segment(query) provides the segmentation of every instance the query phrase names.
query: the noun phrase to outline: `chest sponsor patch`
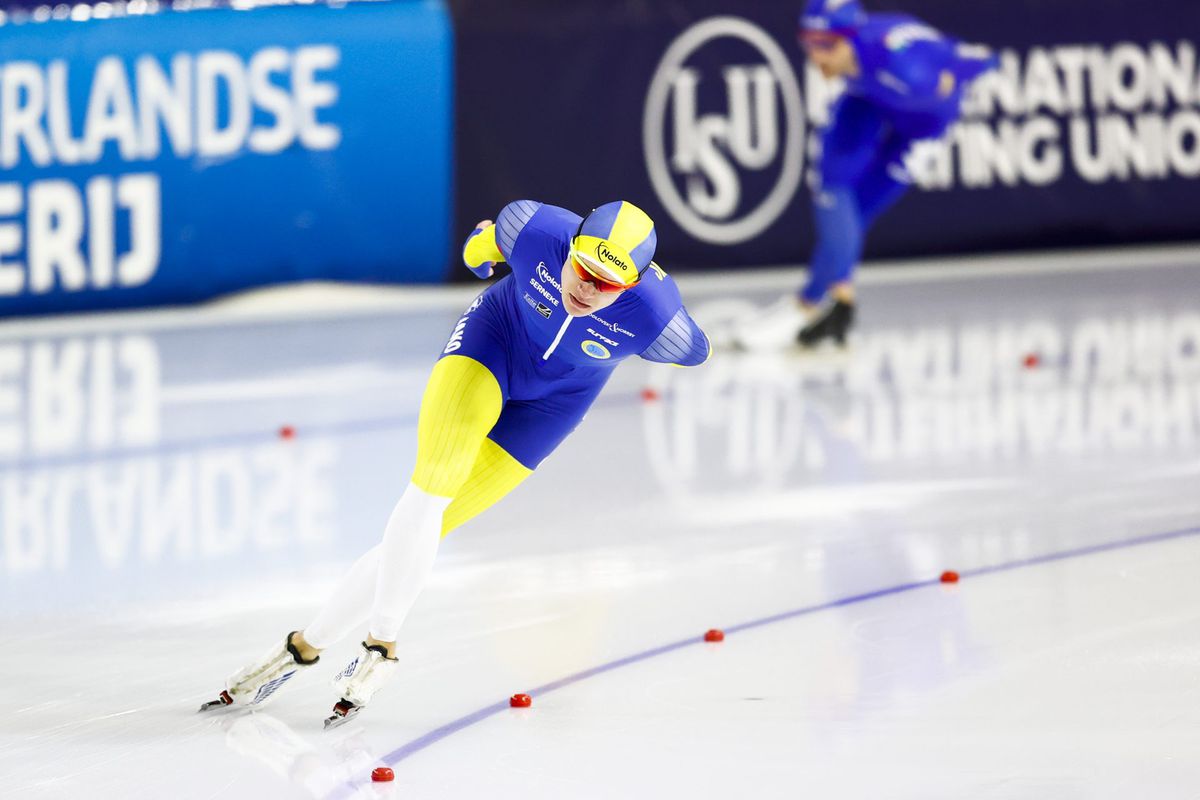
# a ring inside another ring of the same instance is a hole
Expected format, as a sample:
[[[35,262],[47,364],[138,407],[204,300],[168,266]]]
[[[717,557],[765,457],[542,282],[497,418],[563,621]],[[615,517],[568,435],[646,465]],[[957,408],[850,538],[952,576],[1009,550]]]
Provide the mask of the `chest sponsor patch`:
[[[549,284],[561,292],[562,288],[560,284],[546,267],[544,262],[539,262],[536,271],[537,277],[542,281]]]
[[[547,319],[549,319],[553,313],[551,308],[543,303],[540,302],[527,293],[525,293],[524,298],[525,302],[542,316]]]
[[[616,323],[609,322],[593,314],[588,316],[614,333],[621,334],[631,338],[636,338],[635,334]]]
[[[559,300],[548,290],[535,278],[531,277],[529,280],[529,285],[548,302],[555,307],[559,307]]]
[[[611,357],[610,351],[603,345],[598,342],[591,340],[584,340],[581,344],[581,348],[586,355],[593,358],[603,360]]]

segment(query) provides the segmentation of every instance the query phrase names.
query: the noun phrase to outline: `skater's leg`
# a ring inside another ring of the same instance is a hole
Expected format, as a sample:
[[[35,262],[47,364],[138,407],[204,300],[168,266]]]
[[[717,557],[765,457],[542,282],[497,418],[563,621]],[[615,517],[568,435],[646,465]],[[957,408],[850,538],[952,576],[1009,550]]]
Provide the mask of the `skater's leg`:
[[[489,430],[495,425],[504,403],[499,382],[488,368],[470,357],[450,355],[437,362],[423,397],[418,425],[417,463],[412,480],[389,518],[382,546],[367,645],[384,645],[390,658],[399,628],[430,573],[443,527],[443,513],[466,483]]]
[[[306,632],[292,632],[283,646],[235,674],[223,695],[205,708],[227,706],[240,701],[239,695],[251,697],[251,704],[266,698],[299,667],[315,662],[318,650],[333,643],[367,616],[373,606],[382,621],[373,628],[395,640],[393,631],[407,612],[428,575],[442,530],[444,510],[469,476],[482,442],[498,417],[508,390],[510,345],[504,307],[483,294],[464,313],[456,329],[454,350],[437,362],[425,391],[418,427],[418,459],[412,481],[391,515],[382,544],[360,557]],[[394,664],[393,643],[369,638],[371,658],[388,662],[375,672],[386,674]],[[339,677],[349,677],[360,657]]]
[[[909,190],[911,181],[903,160],[912,143],[894,132],[885,137],[875,158],[853,185],[851,195],[838,196],[838,205],[857,211],[849,225],[835,215],[826,221],[818,211],[818,228],[822,233],[822,243],[827,237],[834,248],[851,244],[851,248],[825,258],[825,263],[832,265],[825,270],[827,292],[841,303],[854,304],[856,299],[853,278],[854,269],[860,259],[866,236],[876,220]]]
[[[528,476],[555,447],[577,426],[608,378],[607,372],[583,380],[564,378],[546,387],[546,395],[533,400],[507,402],[488,432],[471,447],[472,436],[464,430],[441,436],[436,411],[432,411],[427,427],[425,407],[436,410],[435,393],[426,395],[419,438],[417,473],[393,515],[381,552],[375,600],[370,619],[370,635],[356,658],[334,682],[341,696],[325,726],[341,725],[361,710],[396,671],[395,635],[429,573],[440,536],[489,507]],[[488,396],[485,380],[481,385],[455,395],[470,405]],[[475,460],[464,478],[461,468],[461,455],[470,446]],[[392,547],[400,556],[393,565],[388,556]],[[461,419],[475,416],[460,409],[456,414]]]
[[[523,482],[533,472],[488,437],[483,443],[466,484],[447,508],[443,518],[442,536],[444,536],[492,506]]]
[[[325,726],[340,725],[357,713],[392,676],[396,670],[395,643],[401,625],[431,573],[442,531],[444,512],[467,480],[489,430],[494,426],[503,406],[503,392],[496,377],[485,365],[470,357],[453,354],[442,358],[435,367],[423,397],[418,424],[417,465],[412,479],[390,516],[380,548],[368,636],[357,656],[335,679],[334,686],[341,696]]]
[[[890,146],[885,147],[878,158],[855,185],[850,193],[830,192],[821,198],[829,200],[838,208],[832,214],[818,208],[816,213],[820,235],[817,251],[814,255],[813,279],[804,292],[805,302],[814,303],[818,294],[826,292],[841,303],[853,305],[856,299],[853,278],[854,270],[861,257],[866,234],[881,214],[892,206],[908,191],[910,184],[900,158],[908,146],[904,144],[898,156]],[[857,213],[846,213],[847,208]]]
[[[452,498],[428,493],[414,483],[410,483],[390,516],[380,548],[380,559],[369,620],[368,645],[384,646],[388,658],[394,657],[394,645],[401,625],[431,573],[441,535],[443,515]]]
[[[414,565],[431,561],[437,542],[420,536],[420,529],[413,531],[416,549],[411,559],[395,551],[404,549],[406,533],[403,527],[406,510],[411,511],[421,490],[449,496],[453,486],[462,482],[464,473],[470,474],[474,458],[472,448],[477,449],[508,393],[510,344],[502,306],[490,301],[486,293],[473,302],[460,319],[456,351],[436,362],[426,386],[418,424],[418,457],[412,480],[417,486],[402,507],[399,503],[390,516],[384,537],[397,544],[390,556]],[[302,637],[316,648],[328,647],[368,619],[376,597],[380,562],[385,554],[382,542],[361,558],[339,584],[337,589]],[[417,573],[405,583],[422,582],[420,575],[428,566],[417,568]]]
[[[818,239],[812,255],[809,280],[801,292],[802,301],[808,305],[816,305],[824,298],[833,286],[849,281],[854,267],[861,256],[863,244],[863,227],[856,194],[852,186],[826,186],[814,199],[813,210]]]
[[[292,639],[306,659],[339,641],[368,619],[374,599],[381,545],[377,545],[359,558],[342,579],[330,599],[307,627]],[[489,439],[485,439],[463,489],[448,507],[443,517],[442,534],[444,536],[493,505],[524,481],[532,472]]]
[[[808,276],[798,295],[790,296],[745,322],[736,334],[737,341],[746,349],[770,349],[793,346],[797,340],[804,344],[813,343],[813,330],[822,330],[820,338],[825,338],[824,328],[829,327],[819,307],[829,294],[845,295],[845,287],[862,252],[864,229],[855,187],[872,162],[887,131],[887,121],[878,108],[855,96],[844,96],[833,109],[830,126],[823,132],[817,183],[812,188],[812,206],[815,240],[810,259]]]
[[[374,599],[381,545],[376,545],[357,560],[343,577],[333,593],[310,624],[293,640],[297,647],[319,651],[329,647],[339,641],[367,619]]]
[[[607,381],[607,373],[570,386],[560,381],[553,393],[538,400],[508,402],[478,446],[470,446],[473,436],[463,431],[440,437],[434,434],[442,429],[433,410],[427,420],[424,408],[438,409],[438,390],[431,390],[423,403],[422,428],[427,434],[419,437],[417,473],[390,520],[381,555],[367,646],[383,646],[388,657],[394,656],[395,635],[429,574],[440,537],[482,512],[515,488],[575,429]],[[474,450],[474,461],[466,477],[462,477],[460,453],[468,447]],[[485,380],[467,391],[479,402],[487,396]],[[453,500],[436,492],[432,489],[453,494]],[[460,420],[475,415],[456,412]],[[399,554],[392,561],[388,548]],[[489,414],[478,415],[485,421]],[[425,485],[416,483],[419,476]]]
[[[570,386],[560,386],[552,395],[534,400],[509,402],[481,447],[470,477],[448,508],[443,519],[443,536],[485,511],[522,483],[565,439],[579,424],[607,381],[608,375],[600,375]]]
[[[823,134],[818,186],[813,189],[813,210],[816,240],[810,263],[810,277],[801,294],[802,302],[811,306],[820,302],[834,285],[845,280],[861,255],[865,229],[860,214],[860,208],[855,188],[875,160],[887,131],[886,120],[878,108],[856,97],[846,96],[835,107],[830,125]]]
[[[878,218],[906,194],[912,184],[912,179],[905,164],[905,158],[914,141],[894,131],[886,136],[870,166],[865,170],[854,186],[856,199],[864,234],[868,232]]]

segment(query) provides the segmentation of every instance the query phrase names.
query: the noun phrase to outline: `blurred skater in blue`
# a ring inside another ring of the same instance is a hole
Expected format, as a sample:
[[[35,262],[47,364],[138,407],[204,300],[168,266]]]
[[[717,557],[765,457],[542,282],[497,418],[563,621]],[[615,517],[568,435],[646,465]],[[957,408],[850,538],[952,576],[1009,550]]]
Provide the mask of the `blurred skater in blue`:
[[[855,319],[856,301],[853,276],[870,225],[905,193],[912,182],[903,160],[915,141],[939,138],[959,116],[962,97],[969,82],[998,65],[996,57],[984,46],[965,44],[906,14],[866,14],[859,0],[811,0],[800,20],[799,39],[810,61],[819,68],[826,79],[843,78],[847,89],[831,111],[831,120],[823,135],[819,180],[812,193],[816,237],[808,281],[796,297],[788,297],[767,312],[738,326],[736,341],[746,349],[777,349],[799,344],[810,347],[828,339],[843,345]]]

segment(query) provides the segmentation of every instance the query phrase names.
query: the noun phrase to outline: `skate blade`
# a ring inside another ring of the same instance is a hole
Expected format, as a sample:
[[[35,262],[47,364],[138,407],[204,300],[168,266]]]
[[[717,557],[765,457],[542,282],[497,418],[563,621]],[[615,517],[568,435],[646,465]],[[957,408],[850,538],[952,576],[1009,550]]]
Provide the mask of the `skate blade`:
[[[216,699],[202,704],[198,710],[199,713],[222,708],[227,708],[233,705],[233,700],[227,690],[223,690]]]
[[[339,727],[349,721],[361,711],[361,707],[343,700],[335,704],[333,712],[324,722],[324,730],[330,730]]]

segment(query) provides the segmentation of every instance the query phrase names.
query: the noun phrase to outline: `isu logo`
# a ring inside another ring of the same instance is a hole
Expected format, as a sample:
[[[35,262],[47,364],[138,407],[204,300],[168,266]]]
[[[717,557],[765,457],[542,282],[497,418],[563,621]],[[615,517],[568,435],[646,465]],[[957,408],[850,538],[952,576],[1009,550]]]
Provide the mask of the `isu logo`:
[[[705,19],[683,32],[667,49],[649,86],[643,121],[643,145],[651,181],[660,200],[677,223],[698,240],[729,246],[753,238],[773,223],[790,203],[802,179],[805,132],[800,88],[794,68],[779,44],[761,28],[740,17],[722,16]],[[720,57],[733,52],[750,63],[727,63]]]

